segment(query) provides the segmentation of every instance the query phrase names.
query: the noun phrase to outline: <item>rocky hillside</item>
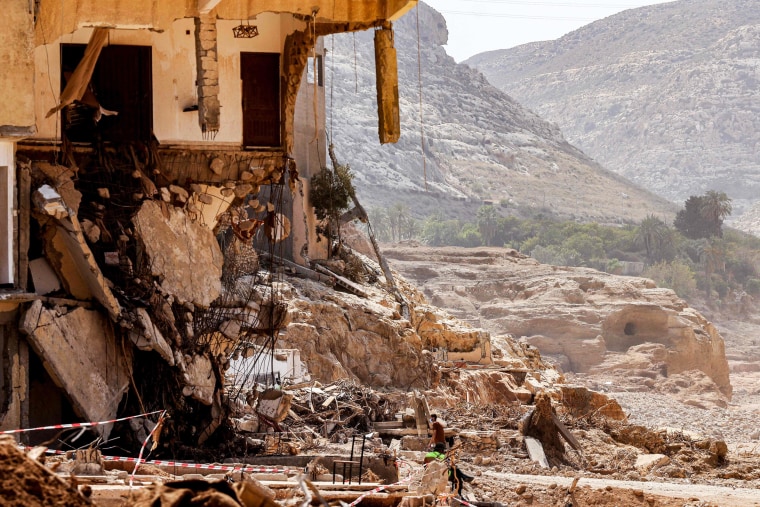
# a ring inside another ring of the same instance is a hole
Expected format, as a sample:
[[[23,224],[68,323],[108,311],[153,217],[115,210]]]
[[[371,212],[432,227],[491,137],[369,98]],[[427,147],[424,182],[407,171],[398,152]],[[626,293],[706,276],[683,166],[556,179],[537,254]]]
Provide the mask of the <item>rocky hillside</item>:
[[[483,72],[491,82],[545,118],[558,123],[568,140],[605,166],[656,193],[677,202],[710,189],[724,190],[734,201],[735,216],[750,208],[757,199],[760,180],[757,146],[760,141],[760,68],[757,63],[760,55],[760,11],[752,0],[683,0],[634,9],[592,23],[557,40],[529,44],[510,49],[488,52],[470,58],[466,63]]]
[[[658,288],[648,279],[613,275],[589,269],[544,265],[511,249],[484,248],[470,249],[452,247],[436,248],[406,244],[385,246],[384,251],[394,268],[419,286],[432,304],[449,310],[453,315],[491,332],[494,336],[510,334],[539,349],[542,355],[553,358],[567,371],[589,374],[618,374],[626,385],[634,385],[647,391],[661,389],[670,394],[681,392],[682,399],[709,401],[725,407],[732,390],[722,337],[713,325],[670,290]]]
[[[611,222],[642,219],[649,211],[668,217],[674,212],[672,205],[602,167],[566,141],[558,128],[525,108],[487,82],[481,73],[454,61],[442,47],[448,41],[444,17],[426,5],[419,4],[419,54],[416,10],[412,11],[395,25],[395,46],[398,52],[402,136],[397,144],[382,145],[378,144],[373,37],[372,32],[331,36],[324,41],[327,52],[327,128],[341,163],[348,163],[354,171],[360,196],[367,207],[388,207],[397,202],[405,203],[418,218],[439,211],[449,217],[472,213],[488,199],[520,212],[543,209],[568,217]],[[422,126],[420,122],[420,88],[422,92]]]

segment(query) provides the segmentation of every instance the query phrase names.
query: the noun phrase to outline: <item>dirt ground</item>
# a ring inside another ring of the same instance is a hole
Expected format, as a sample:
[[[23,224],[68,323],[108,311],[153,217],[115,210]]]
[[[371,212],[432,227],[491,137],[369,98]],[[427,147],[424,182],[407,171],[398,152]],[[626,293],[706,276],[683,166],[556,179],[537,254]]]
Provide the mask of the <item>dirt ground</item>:
[[[74,488],[48,471],[41,465],[36,464],[15,447],[15,441],[11,438],[0,439],[0,506],[6,507],[79,507],[92,504],[80,496]],[[4,445],[3,442],[10,442],[10,445]]]

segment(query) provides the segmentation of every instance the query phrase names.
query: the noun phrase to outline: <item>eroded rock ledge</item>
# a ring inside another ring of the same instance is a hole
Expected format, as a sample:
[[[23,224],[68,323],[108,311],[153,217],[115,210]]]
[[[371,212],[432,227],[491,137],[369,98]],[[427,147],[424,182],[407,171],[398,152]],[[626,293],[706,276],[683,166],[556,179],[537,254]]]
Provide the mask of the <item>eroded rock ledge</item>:
[[[544,265],[512,249],[486,248],[467,249],[454,247],[432,248],[415,245],[389,246],[384,250],[394,268],[418,285],[431,302],[496,335],[511,334],[538,348],[568,371],[591,373],[618,370],[663,377],[698,370],[708,376],[725,398],[730,398],[732,391],[722,337],[711,323],[669,289],[658,288],[649,279],[613,275],[589,269]]]

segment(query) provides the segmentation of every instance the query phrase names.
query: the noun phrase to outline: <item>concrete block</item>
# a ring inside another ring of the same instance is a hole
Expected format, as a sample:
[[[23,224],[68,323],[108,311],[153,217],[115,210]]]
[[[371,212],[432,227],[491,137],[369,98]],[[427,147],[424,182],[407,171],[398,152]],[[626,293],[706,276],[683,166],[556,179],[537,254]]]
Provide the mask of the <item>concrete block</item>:
[[[637,456],[635,467],[639,472],[644,473],[648,472],[655,467],[668,464],[670,460],[668,456],[661,454],[643,454]]]

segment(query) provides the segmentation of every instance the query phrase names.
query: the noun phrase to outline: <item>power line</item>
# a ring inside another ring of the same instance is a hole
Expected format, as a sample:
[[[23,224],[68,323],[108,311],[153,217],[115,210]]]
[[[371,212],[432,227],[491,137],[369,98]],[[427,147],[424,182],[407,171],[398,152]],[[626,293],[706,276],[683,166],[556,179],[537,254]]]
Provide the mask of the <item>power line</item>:
[[[457,0],[462,2],[509,5],[520,5],[558,7],[582,7],[593,8],[616,9],[620,9],[640,7],[640,4],[593,3],[577,3],[566,1],[551,1],[547,2],[528,0]]]
[[[471,11],[455,11],[441,10],[440,13],[445,14],[464,15],[486,17],[494,17],[518,19],[550,20],[573,21],[586,22],[593,21],[598,18],[581,18],[577,17],[555,16],[525,15],[516,14],[477,12]]]

